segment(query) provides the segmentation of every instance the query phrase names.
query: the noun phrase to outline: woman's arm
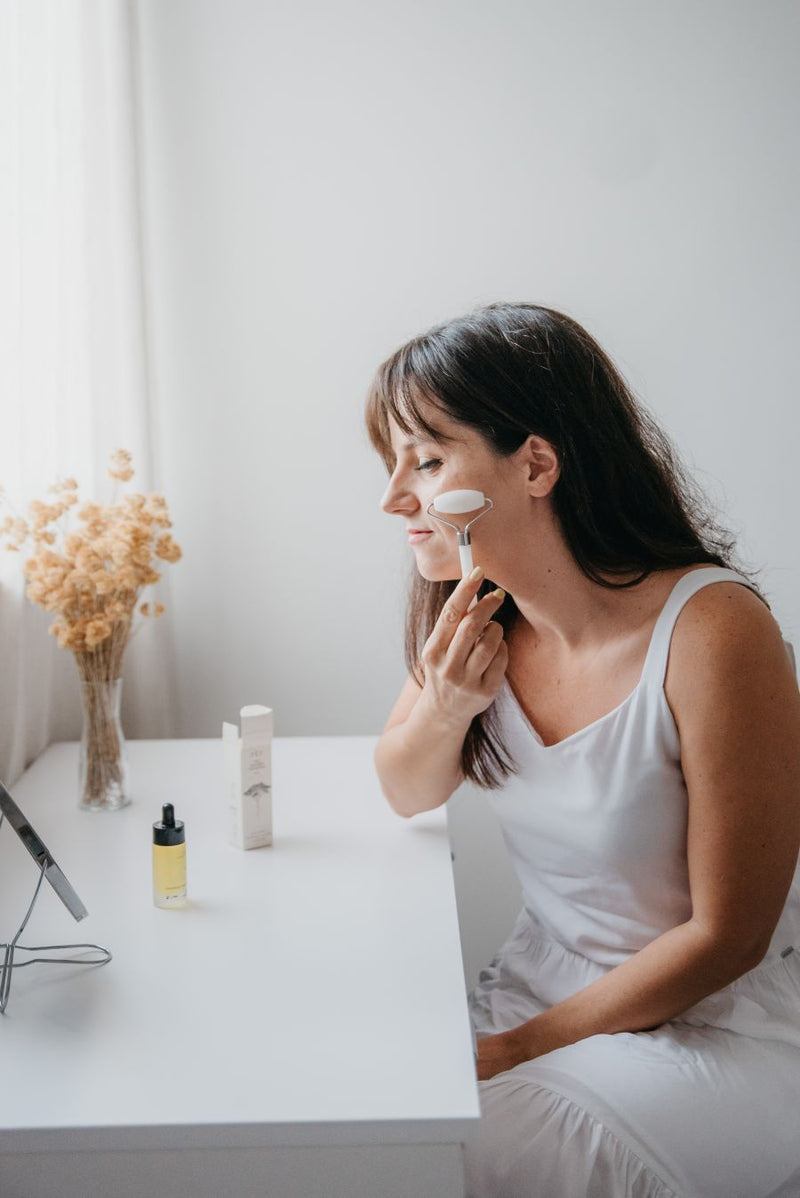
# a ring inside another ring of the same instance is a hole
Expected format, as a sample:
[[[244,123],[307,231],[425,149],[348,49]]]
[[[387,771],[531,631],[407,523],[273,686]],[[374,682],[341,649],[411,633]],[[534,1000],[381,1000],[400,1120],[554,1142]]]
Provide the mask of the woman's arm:
[[[682,767],[688,791],[687,857],[693,912],[689,921],[661,935],[602,978],[509,1033],[479,1039],[479,1078],[489,1077],[518,1063],[594,1034],[653,1029],[749,971],[763,959],[787,898],[800,847],[800,693],[777,623],[758,597],[737,583],[726,583],[702,590],[687,603],[675,627],[671,649],[672,678],[667,696],[680,734]]]
[[[440,806],[463,780],[460,755],[466,731],[460,724],[443,724],[437,719],[435,710],[431,713],[423,690],[412,676],[408,677],[375,750],[375,763],[385,797],[396,812],[405,817]]]
[[[493,591],[468,612],[469,604],[482,584],[482,572],[476,569],[475,576],[461,582],[447,602],[421,654],[426,679],[423,687],[409,676],[376,747],[375,762],[384,795],[397,813],[406,817],[441,806],[463,780],[460,754],[473,717],[489,706],[503,681],[507,656],[501,625],[490,620],[502,603],[503,592]]]

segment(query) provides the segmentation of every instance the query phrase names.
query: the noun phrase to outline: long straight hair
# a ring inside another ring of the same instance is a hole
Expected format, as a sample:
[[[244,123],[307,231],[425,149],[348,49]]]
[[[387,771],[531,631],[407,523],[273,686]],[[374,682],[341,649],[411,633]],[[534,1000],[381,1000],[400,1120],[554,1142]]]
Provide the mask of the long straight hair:
[[[575,321],[559,311],[529,303],[493,303],[440,325],[407,342],[378,367],[367,396],[366,422],[371,442],[391,473],[396,462],[390,439],[390,416],[404,432],[442,439],[425,419],[426,404],[479,433],[496,453],[510,456],[532,433],[546,439],[558,452],[561,472],[551,492],[554,513],[574,560],[586,577],[609,590],[634,587],[656,571],[704,563],[733,569],[749,579],[767,606],[754,575],[735,559],[735,539],[710,515],[708,499],[683,466],[670,440],[640,403],[601,346]],[[516,768],[499,734],[494,704],[472,720],[461,752],[463,775],[484,788],[496,788]],[[415,572],[407,606],[405,652],[409,672],[424,686],[420,655],[456,582],[430,582]],[[497,615],[506,636],[519,614],[509,595]],[[633,571],[639,576],[627,581],[612,581]],[[485,579],[481,596],[496,586]]]

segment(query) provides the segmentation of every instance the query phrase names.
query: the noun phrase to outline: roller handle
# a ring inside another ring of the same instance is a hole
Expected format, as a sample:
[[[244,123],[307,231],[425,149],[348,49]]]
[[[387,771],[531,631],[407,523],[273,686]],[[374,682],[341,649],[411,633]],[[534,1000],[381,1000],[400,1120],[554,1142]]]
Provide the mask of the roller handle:
[[[462,544],[458,546],[461,565],[462,579],[467,578],[471,573],[474,567],[471,544]],[[470,603],[467,610],[471,610],[477,604],[477,594]]]

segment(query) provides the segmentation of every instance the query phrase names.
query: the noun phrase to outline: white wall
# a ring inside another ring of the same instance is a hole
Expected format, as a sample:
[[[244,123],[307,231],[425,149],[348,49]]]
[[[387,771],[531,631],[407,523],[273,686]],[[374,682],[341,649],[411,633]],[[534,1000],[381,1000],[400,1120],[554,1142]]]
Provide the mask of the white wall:
[[[795,516],[800,252],[797,59],[800,7],[792,2],[531,0],[388,2],[349,0],[139,0],[143,169],[152,383],[157,406],[157,485],[166,492],[185,557],[171,572],[173,622],[180,668],[179,735],[210,736],[249,701],[274,705],[279,734],[377,733],[402,680],[401,613],[408,554],[397,526],[376,507],[385,479],[360,427],[364,392],[374,367],[401,342],[431,324],[493,299],[530,300],[565,309],[597,336],[675,441],[757,567],[787,640],[800,641],[800,545]]]

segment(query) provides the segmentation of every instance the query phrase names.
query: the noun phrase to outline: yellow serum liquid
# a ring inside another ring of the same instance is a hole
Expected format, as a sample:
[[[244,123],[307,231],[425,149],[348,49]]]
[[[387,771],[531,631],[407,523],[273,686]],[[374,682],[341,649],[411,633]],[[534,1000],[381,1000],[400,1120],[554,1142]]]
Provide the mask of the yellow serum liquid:
[[[184,843],[171,846],[153,845],[153,901],[156,906],[162,908],[177,907],[186,905],[187,897],[186,872],[186,845]]]

